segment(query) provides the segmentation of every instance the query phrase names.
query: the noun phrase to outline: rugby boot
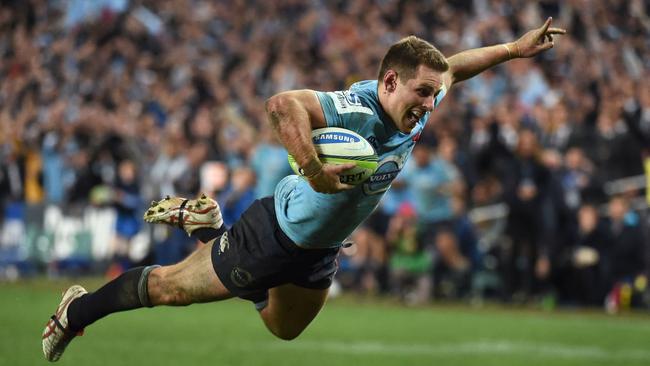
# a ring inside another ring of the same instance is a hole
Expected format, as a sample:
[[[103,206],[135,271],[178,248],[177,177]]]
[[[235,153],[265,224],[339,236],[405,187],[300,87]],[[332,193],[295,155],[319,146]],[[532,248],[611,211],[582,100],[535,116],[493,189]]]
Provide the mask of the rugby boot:
[[[211,228],[218,229],[223,225],[223,221],[220,209],[218,203],[204,194],[202,194],[198,199],[188,199],[180,197],[172,197],[168,196],[160,201],[152,201],[151,205],[144,215],[144,221],[151,223],[162,223],[181,228],[189,235],[198,228]]]
[[[87,293],[85,289],[77,284],[69,288],[63,293],[61,301],[55,312],[48,321],[42,334],[42,347],[45,358],[49,361],[54,362],[59,360],[69,343],[77,336],[83,334],[83,330],[79,331],[74,331],[69,329],[67,311],[70,304],[73,300],[78,298]]]

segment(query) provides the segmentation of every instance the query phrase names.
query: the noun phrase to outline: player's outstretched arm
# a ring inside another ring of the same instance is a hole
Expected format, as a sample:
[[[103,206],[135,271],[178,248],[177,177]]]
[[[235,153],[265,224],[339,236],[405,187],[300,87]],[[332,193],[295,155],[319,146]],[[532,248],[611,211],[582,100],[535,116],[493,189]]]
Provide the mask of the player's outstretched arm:
[[[323,164],[319,159],[315,148],[311,140],[311,130],[327,126],[319,100],[314,91],[310,90],[296,90],[281,93],[269,98],[266,102],[265,106],[268,117],[276,134],[289,153],[294,157],[298,165],[303,169],[304,173],[313,189],[322,193],[334,193],[344,190],[353,188],[353,186],[340,183],[338,173],[354,167],[354,164],[345,164],[339,165]]]
[[[567,33],[564,29],[551,27],[552,19],[550,16],[541,27],[529,31],[517,40],[513,42],[463,51],[448,58],[449,68],[448,75],[451,79],[452,84],[458,82],[468,79],[491,67],[514,58],[525,57],[532,57],[553,47],[554,45],[553,36]]]

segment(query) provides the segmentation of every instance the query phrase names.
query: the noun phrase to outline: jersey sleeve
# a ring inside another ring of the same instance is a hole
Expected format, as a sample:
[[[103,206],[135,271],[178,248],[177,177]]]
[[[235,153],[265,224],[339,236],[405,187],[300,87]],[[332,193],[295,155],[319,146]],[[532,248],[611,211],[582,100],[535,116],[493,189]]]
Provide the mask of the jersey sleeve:
[[[360,97],[352,91],[336,91],[334,92],[316,92],[320,102],[328,127],[332,127],[349,128],[359,121],[360,117],[374,114],[372,109],[363,105]]]

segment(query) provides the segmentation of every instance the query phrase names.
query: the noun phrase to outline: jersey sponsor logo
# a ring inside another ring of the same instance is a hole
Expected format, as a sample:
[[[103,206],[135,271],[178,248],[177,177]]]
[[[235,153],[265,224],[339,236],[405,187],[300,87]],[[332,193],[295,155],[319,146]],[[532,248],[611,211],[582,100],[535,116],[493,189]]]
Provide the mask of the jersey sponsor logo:
[[[247,271],[239,267],[235,266],[230,274],[230,278],[233,283],[237,286],[241,288],[246,286],[251,283],[253,278],[251,274]]]
[[[352,174],[344,174],[339,175],[339,179],[341,183],[345,184],[349,184],[361,180],[367,172],[365,171],[364,171]]]
[[[218,255],[220,255],[226,251],[229,247],[228,233],[226,231],[221,237],[219,247]]]
[[[323,133],[316,136],[312,138],[313,143],[325,144],[340,143],[355,143],[360,141],[360,139],[350,134],[339,132],[333,133]]]
[[[390,188],[391,183],[399,173],[403,167],[404,161],[404,156],[390,156],[380,162],[379,166],[373,175],[367,179],[363,186],[364,193],[367,195],[381,194]]]
[[[372,109],[363,106],[361,100],[358,95],[350,91],[338,91],[334,92],[330,92],[326,93],[332,100],[338,114],[355,113],[361,113],[370,115],[374,115]]]
[[[378,167],[374,174],[366,180],[363,186],[363,190],[366,195],[380,194],[389,189],[392,182],[403,168],[405,163],[413,148],[414,143],[410,143],[407,148],[398,155],[391,155],[386,157],[379,162]]]

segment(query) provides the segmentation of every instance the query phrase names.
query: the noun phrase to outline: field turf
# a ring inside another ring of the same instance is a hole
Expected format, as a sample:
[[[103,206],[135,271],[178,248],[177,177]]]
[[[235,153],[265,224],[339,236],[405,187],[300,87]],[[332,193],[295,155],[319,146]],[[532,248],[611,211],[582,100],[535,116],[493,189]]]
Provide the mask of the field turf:
[[[605,315],[597,311],[559,311],[549,312],[493,306],[477,309],[462,305],[407,308],[389,302],[346,297],[331,300],[312,325],[296,340],[289,342],[277,340],[266,331],[251,304],[238,300],[179,308],[158,308],[115,314],[88,328],[85,336],[74,340],[58,364],[83,366],[102,365],[118,366],[123,365],[231,365],[316,366],[451,365],[527,365],[650,365],[650,314]],[[0,283],[0,365],[46,365],[41,353],[40,334],[47,319],[58,303],[60,291],[72,282],[65,281],[54,282],[33,280],[14,284]],[[83,279],[78,282],[93,290],[99,285],[97,281]]]

